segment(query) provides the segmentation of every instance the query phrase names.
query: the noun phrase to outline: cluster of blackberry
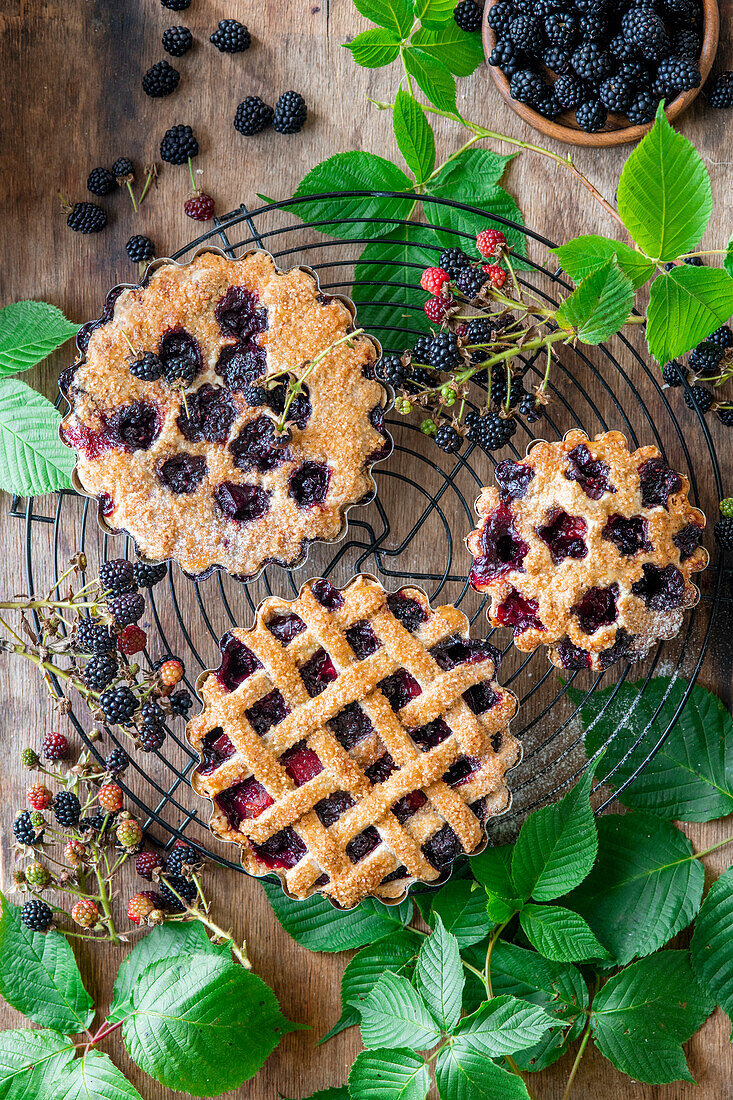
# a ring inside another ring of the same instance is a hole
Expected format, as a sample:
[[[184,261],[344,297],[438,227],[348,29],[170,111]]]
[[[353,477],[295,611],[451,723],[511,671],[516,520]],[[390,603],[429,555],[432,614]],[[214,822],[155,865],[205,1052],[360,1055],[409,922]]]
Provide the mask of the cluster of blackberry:
[[[726,324],[717,329],[689,353],[686,365],[674,359],[665,365],[662,374],[665,385],[674,388],[681,387],[685,382],[684,400],[689,409],[695,409],[703,416],[712,410],[723,425],[733,428],[733,402],[720,399],[707,383],[719,385],[733,378],[733,330]]]
[[[489,9],[488,20],[497,41],[488,61],[508,77],[512,98],[529,106],[550,120],[567,111],[575,111],[576,122],[583,131],[594,133],[605,127],[609,111],[626,116],[631,125],[651,122],[661,99],[670,102],[683,92],[701,85],[699,62],[702,44],[702,5],[700,0],[553,0],[499,0]]]
[[[251,36],[247,27],[235,19],[222,19],[210,37],[210,41],[220,52],[235,53],[247,51],[251,44]],[[158,62],[148,69],[142,79],[143,90],[148,96],[156,98],[170,95],[177,89],[181,74],[165,60]],[[188,28],[180,26],[171,26],[166,29],[162,38],[162,46],[171,56],[180,57],[189,51],[193,44],[193,36]],[[171,10],[183,10],[178,7]]]
[[[303,96],[291,89],[280,96],[274,109],[263,101],[259,96],[253,95],[248,96],[238,104],[234,120],[234,128],[244,136],[253,136],[262,132],[270,127],[282,134],[294,134],[301,131],[307,119],[307,107]]]
[[[158,923],[160,918],[157,914],[166,911],[170,913],[181,913],[196,899],[198,891],[193,878],[201,869],[202,859],[198,849],[180,838],[166,854],[160,851],[143,851],[136,857],[135,866],[137,872],[144,880],[160,885],[159,893],[144,891],[133,896],[128,903],[127,915],[134,924]]]

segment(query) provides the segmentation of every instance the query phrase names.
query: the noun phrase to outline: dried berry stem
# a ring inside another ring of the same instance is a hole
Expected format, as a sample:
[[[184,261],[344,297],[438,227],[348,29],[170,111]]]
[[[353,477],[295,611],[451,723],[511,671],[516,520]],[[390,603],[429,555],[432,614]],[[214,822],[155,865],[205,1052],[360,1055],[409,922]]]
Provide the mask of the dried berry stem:
[[[285,405],[280,420],[277,425],[278,431],[284,431],[288,411],[296,395],[301,392],[303,383],[319,363],[323,361],[332,350],[344,343],[348,343],[358,336],[363,334],[364,330],[360,328],[346,334],[335,341],[317,355],[307,366],[302,375],[299,376],[295,382],[288,382],[288,390]],[[269,375],[268,381],[277,376],[279,375]],[[278,372],[282,374],[289,372]]]

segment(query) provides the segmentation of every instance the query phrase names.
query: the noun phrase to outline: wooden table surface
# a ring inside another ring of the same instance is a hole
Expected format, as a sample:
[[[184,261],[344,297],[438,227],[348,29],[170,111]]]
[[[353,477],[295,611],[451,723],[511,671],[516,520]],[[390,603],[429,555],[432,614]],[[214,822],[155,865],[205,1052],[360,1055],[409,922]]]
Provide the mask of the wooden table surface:
[[[70,233],[59,209],[59,190],[73,201],[88,198],[84,183],[90,168],[129,154],[139,167],[157,157],[158,141],[167,127],[180,122],[193,124],[202,148],[196,165],[220,212],[255,201],[257,191],[287,197],[307,169],[334,152],[360,148],[398,159],[388,115],[374,110],[364,97],[387,98],[395,89],[397,70],[359,70],[341,44],[366,25],[348,0],[193,1],[189,11],[171,14],[155,0],[63,0],[5,0],[0,13],[0,40],[4,133],[0,147],[3,221],[0,304],[28,297],[53,301],[76,321],[97,315],[106,288],[136,275],[123,249],[131,233],[149,233],[164,256],[197,234],[182,210],[188,187],[185,170],[163,165],[156,187],[136,217],[122,193],[102,202],[111,212],[109,229],[92,238]],[[286,1014],[314,1029],[288,1036],[256,1079],[230,1095],[255,1100],[308,1095],[316,1088],[343,1082],[359,1047],[356,1029],[318,1049],[314,1042],[337,1018],[344,957],[309,953],[293,943],[276,922],[257,883],[223,868],[208,875],[219,921],[247,939],[255,970],[274,987]],[[682,1083],[662,1088],[642,1087],[617,1074],[599,1055],[586,1054],[572,1096],[596,1099],[722,1100],[733,1095],[728,1022],[717,1012],[687,1047],[698,1088]],[[526,152],[511,164],[506,183],[521,205],[528,224],[557,240],[581,232],[614,232],[614,225],[559,166]],[[22,666],[0,665],[2,692],[3,881],[7,886],[11,864],[11,816],[22,804],[28,776],[18,763],[18,749],[39,742],[42,732],[59,724],[39,682]],[[712,178],[716,209],[707,238],[711,248],[728,239],[733,221],[730,114],[708,110],[701,96],[681,127],[702,151]],[[310,116],[303,134],[287,138],[272,132],[245,140],[231,126],[237,102],[249,93],[271,101],[291,86],[305,94]],[[485,68],[459,84],[459,106],[466,117],[528,141],[534,136],[501,100]],[[158,40],[170,23],[189,25],[197,41],[194,50],[175,64],[183,74],[177,93],[157,101],[143,95],[139,79],[146,68],[164,55]],[[22,589],[24,525],[9,515],[7,497],[0,512],[0,591],[8,595]],[[104,1002],[123,951],[85,945],[77,952],[90,992]],[[628,148],[575,151],[576,163],[611,197]],[[238,17],[249,25],[254,45],[245,55],[220,55],[208,42],[208,35],[222,17]],[[721,628],[703,668],[702,681],[730,702],[731,646]],[[147,1100],[161,1100],[175,1095],[137,1071],[117,1040],[107,1048]],[[560,1100],[571,1061],[567,1057],[532,1083],[537,1100]],[[27,379],[53,397],[57,373],[72,357],[68,347]],[[457,148],[463,139],[457,125],[439,120],[436,130],[441,160]],[[699,849],[714,843],[728,832],[722,824],[688,829]],[[730,0],[723,0],[721,62],[731,62]],[[731,477],[730,434],[712,424],[726,478]],[[35,557],[49,577],[48,529],[37,528]],[[697,436],[693,418],[678,401],[677,410],[694,450]],[[77,528],[70,519],[61,533],[65,554],[74,551]],[[711,878],[720,873],[729,861],[725,849],[708,861]],[[3,1005],[2,1026],[22,1026],[19,1014]],[[132,873],[122,884],[122,901],[140,885]],[[715,504],[714,485],[703,485],[707,506]],[[428,544],[418,548],[422,560],[433,552]]]

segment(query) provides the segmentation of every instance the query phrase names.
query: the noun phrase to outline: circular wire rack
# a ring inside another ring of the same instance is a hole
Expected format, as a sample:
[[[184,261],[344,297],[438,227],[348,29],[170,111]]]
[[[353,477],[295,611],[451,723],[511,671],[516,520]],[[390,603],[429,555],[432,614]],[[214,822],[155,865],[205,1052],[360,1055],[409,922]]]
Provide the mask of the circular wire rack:
[[[389,590],[413,581],[426,590],[432,602],[453,602],[469,614],[474,635],[486,632],[486,601],[471,590],[467,577],[470,559],[462,540],[474,524],[473,503],[501,457],[522,457],[533,435],[522,418],[511,444],[493,455],[470,443],[457,455],[446,455],[414,425],[392,415],[386,422],[395,442],[392,456],[374,468],[378,494],[367,507],[351,510],[346,538],[334,545],[315,545],[305,566],[291,572],[270,565],[257,580],[242,584],[219,573],[202,581],[190,580],[172,563],[166,579],[149,593],[146,661],[174,653],[184,660],[191,692],[201,670],[216,665],[218,637],[234,625],[248,626],[261,599],[272,593],[291,599],[306,579],[320,574],[340,586],[358,571],[374,573]],[[415,291],[427,258],[452,245],[467,246],[480,228],[499,227],[515,238],[521,233],[540,260],[526,259],[517,274],[519,282],[551,306],[572,287],[550,256],[551,241],[515,222],[448,199],[421,197],[417,214],[386,219],[363,213],[371,198],[404,200],[400,193],[365,191],[318,195],[319,220],[307,220],[314,196],[232,211],[171,257],[183,261],[207,242],[235,257],[254,246],[267,248],[282,269],[302,263],[317,272],[323,292],[350,296],[357,304],[358,322],[380,337],[385,353],[404,351],[426,327],[422,296]],[[705,657],[722,597],[723,566],[719,558],[702,577],[702,600],[687,616],[680,634],[637,665],[616,666],[604,673],[574,672],[564,676],[547,661],[543,647],[528,655],[518,653],[505,631],[491,632],[493,641],[504,653],[501,680],[519,696],[520,708],[512,728],[524,745],[524,760],[508,777],[514,800],[508,814],[489,823],[490,837],[509,836],[526,812],[554,797],[589,766],[634,715],[613,704],[627,678],[639,685],[633,708],[642,703],[654,675],[671,678],[662,702],[639,711],[636,738],[614,767],[599,767],[595,787],[598,812],[639,773],[663,743],[687,699]],[[700,507],[705,494],[723,496],[719,462],[704,418],[695,411],[678,420],[656,365],[649,365],[622,334],[614,338],[615,354],[608,346],[565,348],[554,356],[547,389],[552,401],[538,426],[541,438],[560,439],[570,428],[582,428],[590,436],[611,429],[621,430],[634,447],[653,443],[690,481],[690,498]],[[131,750],[131,765],[120,781],[154,843],[169,846],[183,836],[216,862],[242,870],[235,855],[208,832],[209,803],[193,793],[188,779],[198,760],[175,721],[160,751],[147,755]],[[124,535],[109,537],[97,529],[96,503],[65,490],[54,497],[13,501],[12,514],[25,522],[25,580],[30,593],[52,584],[73,552],[84,550],[91,571],[109,557],[134,556],[133,544]],[[601,687],[608,688],[590,723],[602,729],[602,742],[589,762],[584,752],[581,708]],[[83,742],[100,763],[112,745],[130,749],[129,739],[116,727],[108,729],[104,744],[91,739],[73,706],[68,715]],[[536,352],[524,354],[525,385],[542,380],[546,368]],[[680,676],[686,684],[671,719],[657,720],[668,693]],[[623,782],[613,776],[632,751],[640,762]]]

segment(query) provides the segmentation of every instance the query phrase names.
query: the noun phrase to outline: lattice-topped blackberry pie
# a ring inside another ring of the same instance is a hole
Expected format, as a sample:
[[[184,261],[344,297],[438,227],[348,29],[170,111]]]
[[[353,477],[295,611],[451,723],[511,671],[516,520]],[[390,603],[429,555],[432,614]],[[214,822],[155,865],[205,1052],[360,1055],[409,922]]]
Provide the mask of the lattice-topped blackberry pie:
[[[700,594],[690,575],[706,567],[709,555],[700,545],[706,518],[688,503],[688,479],[670,468],[655,447],[649,446],[630,452],[623,434],[611,431],[590,440],[583,431],[573,430],[560,442],[536,441],[522,462],[502,461],[495,469],[498,488],[485,488],[475,505],[481,521],[466,543],[474,558],[470,579],[474,589],[491,594],[490,619],[494,626],[512,626],[517,648],[528,653],[544,643],[553,664],[564,669],[605,669],[619,660],[641,658],[657,640],[674,638],[681,626],[684,610],[696,604]]]
[[[291,895],[302,899],[320,891],[341,907],[351,907],[365,897],[400,898],[415,879],[433,883],[448,875],[455,857],[483,845],[485,819],[504,811],[510,802],[504,774],[519,761],[520,746],[507,728],[516,708],[516,696],[495,681],[499,654],[490,643],[469,638],[467,617],[452,605],[432,609],[424,592],[409,586],[389,595],[373,577],[358,576],[341,591],[322,578],[306,583],[293,602],[270,597],[259,607],[253,629],[236,629],[221,639],[221,665],[198,681],[204,711],[188,724],[188,739],[202,758],[192,778],[194,789],[213,800],[212,830],[218,837],[241,844],[244,869],[259,876],[275,872]]]
[[[61,387],[72,408],[62,425],[62,439],[76,450],[78,488],[99,499],[100,514],[107,527],[131,534],[141,555],[150,560],[176,559],[186,572],[200,576],[219,566],[240,577],[254,576],[267,561],[297,564],[311,540],[336,538],[344,531],[346,507],[374,495],[369,466],[390,451],[382,425],[387,393],[373,377],[378,345],[366,335],[342,340],[353,328],[353,309],[347,301],[321,294],[314,274],[300,267],[282,273],[266,251],[254,251],[237,260],[206,250],[189,263],[155,262],[142,286],[118,288],[108,300],[103,317],[82,329],[79,338],[80,361],[62,375]],[[323,353],[296,394],[288,388]],[[288,406],[284,432],[276,428]]]

